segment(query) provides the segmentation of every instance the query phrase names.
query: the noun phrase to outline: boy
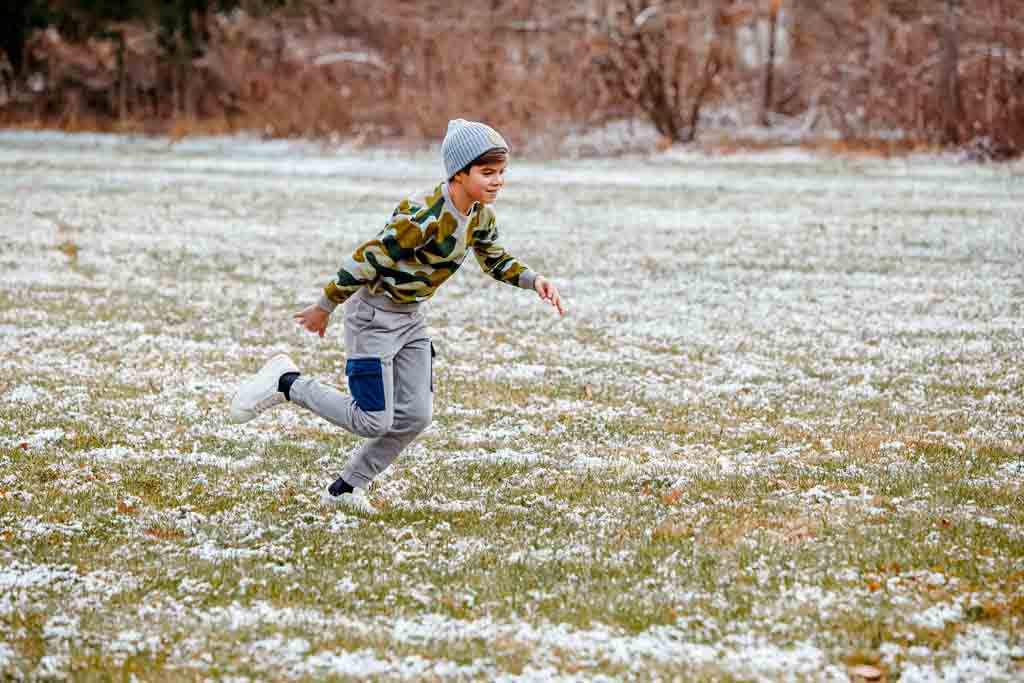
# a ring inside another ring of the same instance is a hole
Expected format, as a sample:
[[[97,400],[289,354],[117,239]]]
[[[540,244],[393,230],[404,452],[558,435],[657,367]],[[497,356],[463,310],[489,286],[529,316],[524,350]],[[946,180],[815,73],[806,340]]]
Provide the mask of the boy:
[[[349,396],[302,374],[287,355],[276,356],[239,388],[231,403],[231,421],[246,422],[268,408],[289,401],[306,408],[338,426],[369,439],[353,454],[340,476],[320,497],[325,504],[341,505],[368,515],[377,512],[365,497],[366,488],[431,421],[433,384],[432,361],[434,354],[419,307],[457,270],[471,248],[484,271],[499,281],[535,291],[562,315],[566,314],[556,287],[506,252],[499,244],[494,212],[489,207],[502,187],[510,148],[500,134],[485,124],[458,119],[450,121],[442,146],[447,181],[399,203],[385,229],[346,258],[334,281],[327,285],[319,301],[293,316],[306,330],[324,336],[332,311],[344,303],[344,338]]]

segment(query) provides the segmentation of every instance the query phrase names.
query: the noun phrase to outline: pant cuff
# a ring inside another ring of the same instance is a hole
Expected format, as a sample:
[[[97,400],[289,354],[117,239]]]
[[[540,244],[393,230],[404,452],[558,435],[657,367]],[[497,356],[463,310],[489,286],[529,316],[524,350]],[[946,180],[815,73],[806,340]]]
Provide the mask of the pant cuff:
[[[372,481],[372,479],[367,477],[366,476],[346,467],[341,474],[341,478],[347,483],[355,488],[367,488]]]
[[[289,390],[289,401],[301,407],[309,409],[303,398],[303,393],[307,385],[313,378],[301,375],[294,380]]]

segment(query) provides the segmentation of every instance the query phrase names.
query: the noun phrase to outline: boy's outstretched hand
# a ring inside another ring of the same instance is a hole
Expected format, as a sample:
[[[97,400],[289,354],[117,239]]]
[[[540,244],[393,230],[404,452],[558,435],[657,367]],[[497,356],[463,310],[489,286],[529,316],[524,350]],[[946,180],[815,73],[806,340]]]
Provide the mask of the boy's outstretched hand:
[[[542,276],[537,276],[534,283],[534,287],[541,299],[548,302],[558,310],[559,314],[565,316],[566,310],[563,306],[561,299],[556,287]]]
[[[317,333],[320,337],[324,337],[329,320],[330,313],[317,305],[313,304],[293,316],[297,323],[310,332]]]

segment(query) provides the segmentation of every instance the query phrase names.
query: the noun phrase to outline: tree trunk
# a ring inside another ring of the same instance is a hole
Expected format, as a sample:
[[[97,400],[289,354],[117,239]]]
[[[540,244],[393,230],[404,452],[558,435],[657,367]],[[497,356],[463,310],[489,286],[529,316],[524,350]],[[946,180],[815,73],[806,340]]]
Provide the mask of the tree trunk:
[[[961,117],[959,71],[959,24],[957,14],[958,0],[946,0],[946,14],[941,34],[941,71],[939,81],[939,106],[941,114],[941,138],[943,143],[955,145],[961,143],[960,124]]]
[[[870,29],[870,34],[868,48],[868,78],[864,120],[869,129],[881,118],[877,116],[879,109],[885,109],[884,105],[879,107],[885,98],[886,69],[885,64],[890,48],[886,23],[885,8],[880,0],[874,0],[871,4],[871,18],[866,24]]]
[[[117,115],[119,121],[124,121],[127,114],[127,77],[125,59],[126,44],[123,32],[116,32],[117,46]]]
[[[20,75],[24,54],[24,47],[27,36],[28,29],[26,25],[27,17],[27,2],[12,2],[0,6],[0,52],[5,52],[16,77]]]
[[[771,0],[769,15],[768,49],[763,71],[762,96],[759,119],[762,126],[769,126],[768,117],[773,105],[774,93],[774,67],[776,55],[778,18],[781,7],[781,0]]]
[[[706,98],[713,88],[714,81],[720,69],[721,64],[716,53],[716,46],[711,46],[705,59],[702,77],[699,87],[693,98],[689,121],[689,126],[685,142],[691,142],[696,139],[699,122],[700,114]]]

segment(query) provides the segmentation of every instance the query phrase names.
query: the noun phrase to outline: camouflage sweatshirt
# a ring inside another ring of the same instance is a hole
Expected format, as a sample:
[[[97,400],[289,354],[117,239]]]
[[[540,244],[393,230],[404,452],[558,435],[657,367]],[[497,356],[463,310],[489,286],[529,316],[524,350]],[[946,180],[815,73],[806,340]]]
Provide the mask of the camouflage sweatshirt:
[[[386,294],[397,303],[421,302],[430,298],[442,284],[457,271],[471,247],[483,271],[498,281],[528,289],[533,289],[536,274],[525,265],[507,253],[498,243],[498,233],[494,211],[478,202],[474,204],[467,216],[458,211],[450,197],[446,183],[441,183],[431,190],[402,200],[395,209],[387,225],[375,238],[359,246],[351,256],[344,260],[336,278],[325,287],[319,306],[329,312],[365,285],[372,294]]]

